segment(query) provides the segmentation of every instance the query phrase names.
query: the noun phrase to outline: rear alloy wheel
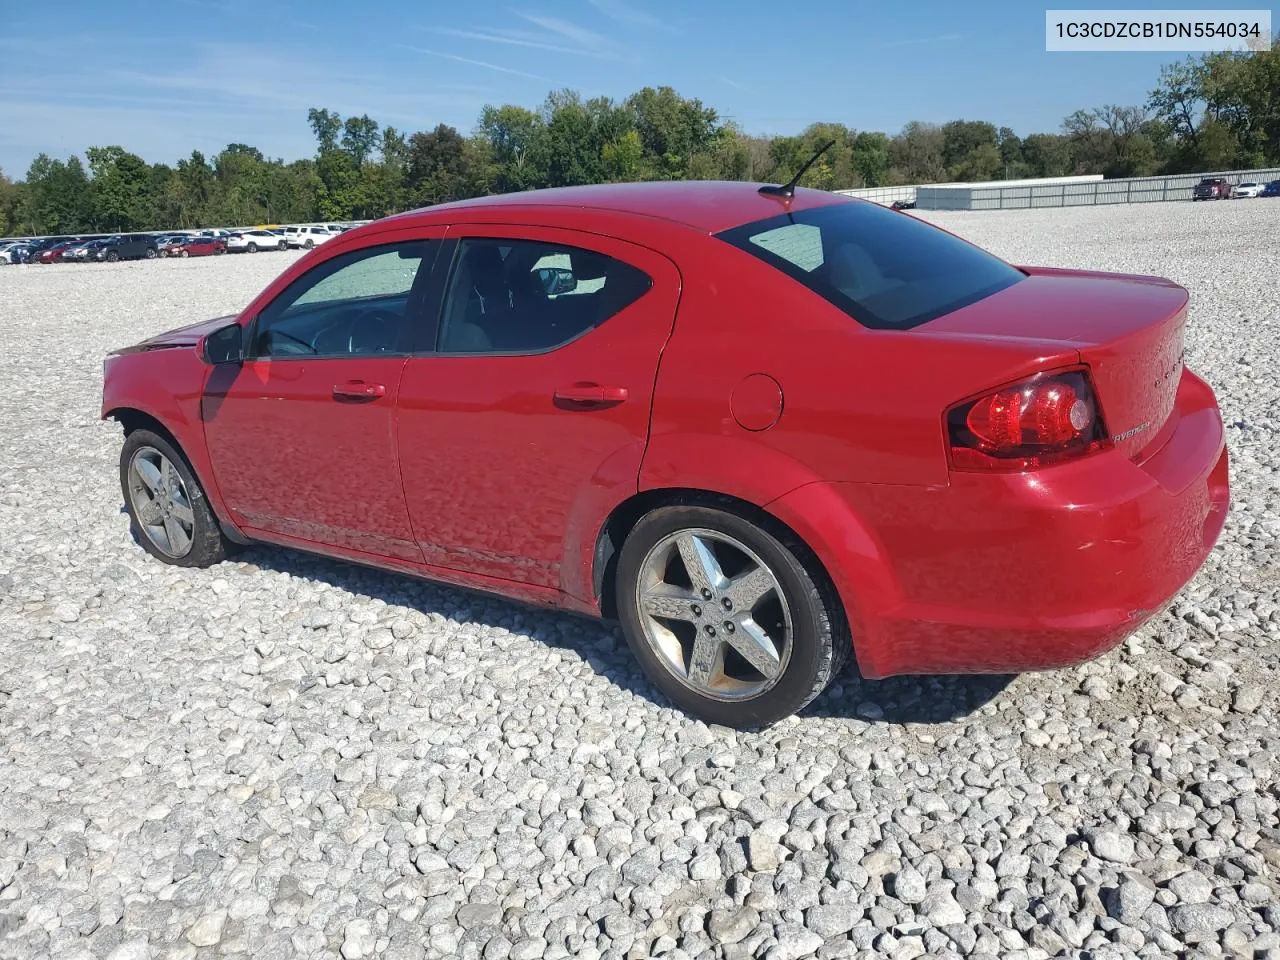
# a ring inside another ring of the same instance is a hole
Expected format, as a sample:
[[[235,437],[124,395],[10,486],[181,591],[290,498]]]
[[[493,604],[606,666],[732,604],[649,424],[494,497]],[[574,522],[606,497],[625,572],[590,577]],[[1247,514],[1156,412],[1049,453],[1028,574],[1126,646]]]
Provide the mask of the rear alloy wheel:
[[[797,711],[817,696],[841,669],[850,646],[841,609],[820,574],[812,575],[797,557],[801,544],[790,544],[735,513],[697,506],[677,506],[655,509],[640,520],[625,541],[618,559],[616,593],[623,632],[650,679],[680,708],[709,722],[735,727],[763,727]]]
[[[309,239],[305,241],[304,246],[305,249],[310,250],[314,247],[314,240]]]
[[[189,258],[189,251],[184,249],[180,251],[180,257],[185,258]]]
[[[145,259],[152,259],[156,258],[157,254],[156,249],[148,248],[145,253]]]
[[[106,260],[109,262],[117,262],[119,259],[119,254],[115,251],[109,251],[106,256]]]
[[[258,252],[258,245],[254,242],[250,242],[247,246],[247,252],[252,253]]]
[[[120,480],[134,536],[148,553],[167,563],[189,567],[204,567],[221,561],[226,555],[227,545],[202,489],[181,455],[166,439],[148,430],[138,429],[127,435],[121,454]]]

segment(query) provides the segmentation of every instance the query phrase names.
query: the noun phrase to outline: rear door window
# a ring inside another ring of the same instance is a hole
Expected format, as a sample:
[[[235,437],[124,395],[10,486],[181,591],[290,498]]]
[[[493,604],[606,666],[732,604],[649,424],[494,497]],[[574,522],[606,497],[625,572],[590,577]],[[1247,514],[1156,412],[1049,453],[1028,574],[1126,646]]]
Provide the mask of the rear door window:
[[[863,326],[880,329],[908,329],[981,300],[1025,278],[1023,273],[995,256],[907,214],[896,212],[869,202],[855,201],[788,213],[724,231],[717,236],[788,275],[847,313]]]
[[[636,267],[596,251],[554,243],[519,239],[465,238],[460,243],[442,314],[437,348],[440,353],[498,354],[530,354],[553,350],[589,332],[635,302],[651,288],[651,277]]]

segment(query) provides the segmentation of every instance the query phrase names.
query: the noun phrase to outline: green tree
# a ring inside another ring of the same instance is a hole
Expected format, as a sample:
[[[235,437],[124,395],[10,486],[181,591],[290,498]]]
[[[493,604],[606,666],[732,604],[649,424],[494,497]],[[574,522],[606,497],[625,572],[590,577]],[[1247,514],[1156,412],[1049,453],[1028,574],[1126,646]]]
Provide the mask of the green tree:
[[[942,162],[949,178],[956,180],[981,180],[994,179],[1000,169],[998,130],[990,122],[958,120],[944,124],[941,129],[942,138],[941,155]]]
[[[657,176],[666,179],[680,179],[684,174],[685,162],[694,154],[707,151],[712,145],[718,133],[717,114],[714,109],[704,107],[700,100],[681,97],[672,87],[664,86],[658,88],[646,87],[629,97],[623,106],[631,115],[645,151],[646,158],[652,165]]]
[[[319,153],[326,153],[337,148],[338,138],[343,126],[341,115],[326,109],[313,108],[308,110],[308,120],[318,143]]]
[[[890,169],[885,182],[901,184],[941,182],[947,176],[943,154],[945,139],[942,129],[936,125],[912,121],[905,125],[902,131],[891,140],[889,147]]]
[[[1034,133],[1028,136],[1022,141],[1022,153],[1029,177],[1056,177],[1070,175],[1074,167],[1070,142],[1067,137],[1057,134]]]
[[[19,217],[17,211],[19,189],[0,169],[0,236],[7,236],[17,231]]]
[[[367,159],[371,156],[378,143],[379,124],[366,115],[358,117],[348,117],[343,124],[342,148],[351,155],[356,167],[362,167]]]
[[[1250,54],[1238,53],[1217,53],[1206,56],[1203,62],[1203,88],[1207,109],[1213,120],[1230,130],[1239,142],[1239,164],[1250,166],[1280,162],[1280,38],[1271,49]]]
[[[477,132],[487,143],[494,168],[494,185],[499,192],[521,191],[546,185],[548,152],[546,123],[538,113],[519,106],[505,105],[500,107],[486,106],[482,112]]]
[[[1001,166],[1001,179],[1019,179],[1028,176],[1028,168],[1023,155],[1023,145],[1021,140],[1010,127],[1001,127],[998,133],[998,143]]]
[[[885,184],[890,165],[889,137],[884,133],[863,131],[855,137],[853,153],[853,164],[857,177],[857,185],[873,187]]]
[[[443,123],[431,131],[414,133],[408,141],[406,185],[410,201],[415,205],[430,205],[464,198],[470,195],[466,189],[468,182],[466,165],[471,158],[466,149],[466,141],[456,129]]]
[[[638,130],[630,129],[620,137],[605,143],[602,148],[601,155],[602,172],[606,180],[612,182],[628,182],[648,179],[643,146]]]
[[[32,163],[27,172],[19,210],[19,219],[34,234],[61,233],[89,229],[92,213],[89,179],[79,158],[73,154],[65,163],[41,153]]]

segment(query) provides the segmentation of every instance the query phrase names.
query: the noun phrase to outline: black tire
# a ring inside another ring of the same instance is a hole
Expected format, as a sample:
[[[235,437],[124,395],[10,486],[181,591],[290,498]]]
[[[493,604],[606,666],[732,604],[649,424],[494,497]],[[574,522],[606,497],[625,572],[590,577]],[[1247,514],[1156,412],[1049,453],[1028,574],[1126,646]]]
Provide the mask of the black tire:
[[[247,252],[252,253],[258,252],[258,245],[254,242],[250,242],[247,246]]]
[[[109,251],[106,256],[106,260],[113,263],[118,261],[120,258],[118,252],[114,251]]]
[[[227,555],[230,544],[223,535],[202,488],[181,452],[165,438],[146,429],[136,429],[128,434],[122,448],[119,467],[121,490],[130,519],[130,529],[135,540],[152,556],[168,564],[184,567],[207,567],[222,561]],[[156,546],[143,530],[136,512],[130,490],[129,467],[134,455],[144,447],[157,451],[172,463],[180,476],[191,504],[194,523],[190,550],[183,555],[175,557],[164,552]]]
[[[281,240],[278,245],[278,248],[281,252],[287,250],[287,243],[285,240]]]
[[[189,258],[190,254],[186,249],[180,250],[179,256],[182,258]]]
[[[156,250],[152,248],[148,248],[145,253],[145,259],[152,259],[156,258],[157,254]]]
[[[305,242],[303,246],[307,250],[313,249],[314,245],[314,241],[309,238]]]
[[[692,505],[660,507],[643,516],[631,531],[620,550],[616,572],[616,604],[623,632],[646,674],[677,707],[708,722],[736,728],[760,728],[796,713],[820,694],[843,667],[852,648],[843,609],[829,581],[807,548],[785,529],[762,518],[760,524],[728,510]],[[791,612],[792,634],[790,654],[780,675],[768,688],[748,699],[719,699],[692,690],[667,667],[646,638],[636,593],[645,557],[656,544],[679,530],[699,528],[729,535],[754,552],[773,572]]]

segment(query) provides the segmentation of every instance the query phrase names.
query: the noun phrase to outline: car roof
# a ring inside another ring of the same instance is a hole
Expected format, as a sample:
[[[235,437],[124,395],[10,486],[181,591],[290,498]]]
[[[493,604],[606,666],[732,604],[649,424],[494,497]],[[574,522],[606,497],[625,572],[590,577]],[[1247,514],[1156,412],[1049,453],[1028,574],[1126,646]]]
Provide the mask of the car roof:
[[[852,200],[826,191],[798,188],[790,201],[759,193],[759,183],[718,181],[651,181],[553,188],[497,195],[452,202],[408,212],[389,219],[455,220],[469,210],[507,209],[525,219],[532,219],[532,208],[573,208],[665,219],[704,232],[713,233],[786,212]]]

